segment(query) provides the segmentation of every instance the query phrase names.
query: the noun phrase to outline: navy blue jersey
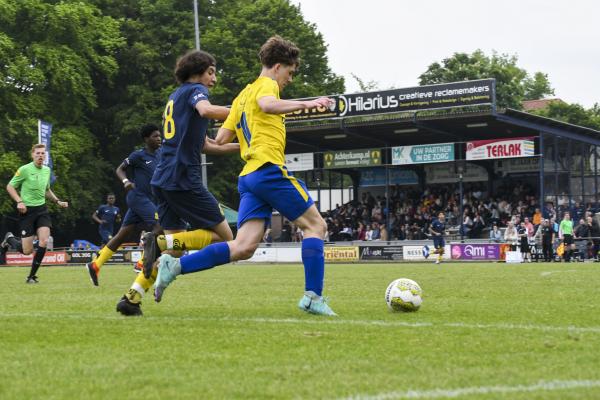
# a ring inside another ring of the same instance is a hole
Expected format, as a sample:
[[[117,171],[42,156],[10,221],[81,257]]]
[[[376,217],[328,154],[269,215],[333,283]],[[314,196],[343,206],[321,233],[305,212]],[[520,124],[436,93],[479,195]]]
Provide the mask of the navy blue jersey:
[[[150,182],[157,165],[160,149],[157,150],[154,154],[149,152],[144,148],[132,152],[123,162],[129,169],[131,181],[135,184],[135,188],[128,193],[128,197],[138,195],[142,195],[151,199],[152,197],[152,192]]]
[[[192,190],[202,186],[201,163],[201,154],[208,126],[208,119],[201,117],[195,108],[197,102],[209,99],[209,93],[206,87],[197,83],[184,83],[171,94],[163,115],[163,136],[162,149],[158,165],[154,173],[151,184],[166,190]]]
[[[104,205],[100,205],[96,211],[96,215],[102,220],[107,222],[100,225],[100,229],[112,231],[114,228],[115,219],[120,212],[119,208],[115,206],[110,206],[106,204]]]
[[[432,230],[437,233],[439,233],[442,235],[444,235],[445,229],[445,223],[443,223],[438,219],[434,219],[431,225]]]

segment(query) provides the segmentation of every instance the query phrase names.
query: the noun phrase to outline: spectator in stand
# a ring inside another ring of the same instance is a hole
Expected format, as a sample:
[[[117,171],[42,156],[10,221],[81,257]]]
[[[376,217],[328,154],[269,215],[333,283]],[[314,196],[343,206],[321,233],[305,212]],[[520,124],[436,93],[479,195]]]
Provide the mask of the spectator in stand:
[[[372,237],[371,235],[372,240],[380,240],[381,235],[379,223],[375,222],[372,224]]]
[[[481,237],[482,232],[485,227],[485,222],[483,218],[479,212],[475,212],[475,217],[473,221],[473,227],[471,233],[470,238],[477,238]]]
[[[529,241],[528,231],[524,221],[523,220],[517,229],[519,240],[519,246],[523,261],[528,260],[526,261],[531,262],[531,252],[530,248]]]
[[[508,226],[505,231],[504,234],[504,241],[510,245],[511,252],[512,251],[516,251],[517,244],[519,236],[517,231],[513,222],[509,222]]]
[[[368,225],[368,227],[366,231],[365,238],[366,241],[372,241],[373,239],[373,232],[372,225]]]
[[[281,234],[279,240],[281,242],[291,242],[292,240],[291,227],[289,222],[285,221],[282,227]]]
[[[541,224],[542,220],[542,214],[540,210],[540,208],[535,208],[535,211],[533,215],[533,224],[536,228]]]
[[[471,238],[471,231],[473,227],[473,222],[470,216],[469,215],[469,210],[465,209],[463,213],[463,220],[461,228],[462,230],[461,234],[466,237]]]
[[[366,232],[367,231],[365,225],[364,226],[363,222],[359,222],[358,225],[357,231],[357,235],[356,239],[359,240],[365,240]]]
[[[590,235],[592,243],[592,258],[598,260],[600,248],[600,224],[591,216],[587,216],[587,222],[590,227]]]
[[[386,225],[384,224],[383,223],[380,227],[380,240],[383,241],[388,241],[389,239],[388,231]]]
[[[490,241],[492,241],[496,243],[500,243],[502,241],[503,237],[502,233],[498,227],[497,223],[496,225],[495,223],[492,228],[492,230],[490,230]]]
[[[581,260],[585,259],[590,251],[587,247],[587,242],[590,241],[590,233],[591,227],[584,219],[580,219],[578,224],[573,231],[574,235],[574,239],[581,239],[575,242],[575,246]]]

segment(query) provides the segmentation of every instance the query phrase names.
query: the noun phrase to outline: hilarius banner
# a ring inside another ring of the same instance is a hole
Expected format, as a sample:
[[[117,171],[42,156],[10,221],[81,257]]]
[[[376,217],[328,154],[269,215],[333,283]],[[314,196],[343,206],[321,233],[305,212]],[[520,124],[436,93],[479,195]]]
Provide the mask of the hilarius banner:
[[[324,153],[324,168],[328,169],[337,168],[346,168],[365,167],[381,165],[381,149],[367,149],[363,150],[358,150],[336,151],[328,152]]]
[[[362,93],[335,95],[328,96],[335,103],[330,107],[319,107],[311,109],[303,109],[285,115],[286,121],[310,120],[398,112],[469,106],[485,104],[495,104],[495,79],[484,79],[484,80],[466,81],[430,85]]]

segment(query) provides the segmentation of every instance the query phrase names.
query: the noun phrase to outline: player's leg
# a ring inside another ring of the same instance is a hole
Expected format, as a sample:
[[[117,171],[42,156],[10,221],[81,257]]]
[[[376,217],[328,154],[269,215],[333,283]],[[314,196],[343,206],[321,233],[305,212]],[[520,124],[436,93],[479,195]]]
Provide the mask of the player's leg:
[[[253,191],[259,195],[289,220],[301,229],[303,233],[302,248],[302,258],[305,274],[305,292],[298,305],[301,310],[311,313],[322,315],[336,315],[322,296],[324,281],[325,262],[324,257],[324,239],[327,232],[327,225],[315,205],[304,182],[298,179],[283,166],[273,166],[266,167],[263,173],[264,177],[258,182],[246,182],[254,187]]]
[[[27,283],[38,283],[37,272],[40,267],[46,251],[48,239],[50,235],[50,228],[46,226],[42,226],[37,229],[38,245],[33,258],[30,272],[27,278]]]
[[[110,239],[106,245],[99,251],[97,257],[92,261],[86,264],[86,268],[92,282],[95,286],[99,286],[98,276],[102,267],[114,254],[118,250],[119,246],[127,240],[127,238],[131,237],[136,230],[136,225],[126,225],[121,227],[115,236]]]
[[[233,241],[216,243],[210,245],[195,253],[185,256],[178,260],[166,255],[160,257],[159,271],[155,285],[155,300],[160,301],[165,290],[177,275],[198,272],[237,260],[248,259],[253,255],[264,234],[265,222],[271,217],[272,209],[267,202],[261,199],[251,192],[244,183],[244,177],[239,177],[238,190],[240,194],[240,204],[238,212],[238,231],[236,237]]]

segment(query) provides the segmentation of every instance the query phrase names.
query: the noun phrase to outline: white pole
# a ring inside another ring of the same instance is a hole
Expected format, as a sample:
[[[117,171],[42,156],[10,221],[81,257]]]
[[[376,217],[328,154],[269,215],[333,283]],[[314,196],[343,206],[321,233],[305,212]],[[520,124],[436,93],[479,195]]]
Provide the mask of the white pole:
[[[194,17],[195,39],[195,44],[196,50],[200,50],[200,37],[199,26],[198,9],[197,0],[193,0],[194,12]],[[203,152],[201,155],[202,173],[202,177],[203,185],[208,189],[207,176],[207,166],[206,156]]]

